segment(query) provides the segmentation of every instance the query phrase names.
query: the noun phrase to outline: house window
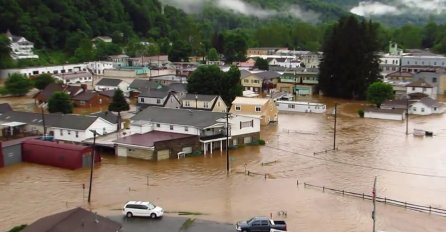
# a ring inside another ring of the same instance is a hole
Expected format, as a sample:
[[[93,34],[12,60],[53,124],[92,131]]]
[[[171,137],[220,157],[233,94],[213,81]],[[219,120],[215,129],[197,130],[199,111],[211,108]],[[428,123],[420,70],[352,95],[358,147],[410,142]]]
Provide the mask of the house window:
[[[244,79],[244,83],[249,83],[249,80],[248,79]]]
[[[184,127],[185,131],[188,131],[188,127],[186,126]]]
[[[289,103],[288,108],[290,108],[294,109],[295,107],[295,105],[291,104],[290,105]]]
[[[75,137],[78,138],[79,136],[79,132],[77,131],[75,131]]]
[[[140,98],[140,102],[144,102],[144,98]]]
[[[157,99],[157,104],[160,104],[161,102],[161,100],[159,99]]]
[[[69,130],[67,130],[67,134],[70,135],[71,133],[71,131]]]
[[[240,129],[247,127],[253,127],[253,120],[249,121],[243,122],[240,122]]]
[[[185,101],[185,105],[186,107],[190,107],[190,102],[189,101]]]
[[[437,111],[437,107],[432,108],[435,110],[433,111]]]
[[[241,106],[240,105],[236,105],[235,108],[236,111],[240,111],[241,110]]]
[[[63,136],[63,129],[60,129],[60,136]]]
[[[412,91],[415,91],[415,87],[412,87]]]
[[[417,111],[415,106],[414,108],[413,106],[413,111],[416,112]]]
[[[156,127],[159,128],[160,126],[160,124],[156,124]]]
[[[174,128],[174,126],[172,125],[170,125],[170,130],[173,130]]]
[[[103,135],[107,134],[106,128],[103,128]]]
[[[433,83],[436,83],[437,82],[437,78],[435,76],[432,80]]]
[[[255,109],[256,112],[260,112],[261,111],[261,107],[260,106],[256,106]]]
[[[208,102],[204,102],[204,108],[209,108]]]
[[[425,109],[423,108],[421,108],[421,112],[425,112]]]

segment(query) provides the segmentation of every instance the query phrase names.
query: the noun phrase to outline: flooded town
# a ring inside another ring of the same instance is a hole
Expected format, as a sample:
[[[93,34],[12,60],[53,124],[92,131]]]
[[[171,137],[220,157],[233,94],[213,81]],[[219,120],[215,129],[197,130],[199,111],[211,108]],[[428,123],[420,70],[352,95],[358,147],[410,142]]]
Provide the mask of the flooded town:
[[[137,232],[141,231],[240,232],[330,231],[343,232],[446,232],[446,45],[445,2],[440,1],[420,7],[418,1],[396,3],[352,1],[251,1],[114,0],[107,4],[89,0],[62,0],[58,2],[45,1],[0,3],[0,191],[0,231],[21,232]]]

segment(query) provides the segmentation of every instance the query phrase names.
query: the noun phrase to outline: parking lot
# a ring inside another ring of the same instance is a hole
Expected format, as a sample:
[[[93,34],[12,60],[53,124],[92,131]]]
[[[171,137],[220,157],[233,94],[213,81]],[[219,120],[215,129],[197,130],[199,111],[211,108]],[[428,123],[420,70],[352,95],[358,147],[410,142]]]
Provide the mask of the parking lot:
[[[127,218],[121,215],[117,215],[109,217],[109,218],[122,224],[122,232],[145,232],[149,231],[164,232],[188,231],[189,232],[235,232],[235,226],[230,224],[226,224],[209,221],[202,220],[185,217],[165,216],[159,219],[141,218],[134,217],[132,218]]]

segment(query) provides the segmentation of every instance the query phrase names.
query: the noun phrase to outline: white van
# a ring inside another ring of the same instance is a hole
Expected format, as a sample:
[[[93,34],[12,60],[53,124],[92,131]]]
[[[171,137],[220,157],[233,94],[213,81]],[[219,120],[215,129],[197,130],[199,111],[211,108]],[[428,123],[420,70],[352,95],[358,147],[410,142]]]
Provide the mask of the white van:
[[[123,211],[123,215],[127,216],[129,218],[135,216],[148,217],[153,218],[157,218],[163,216],[164,212],[164,210],[160,207],[153,204],[149,202],[137,201],[128,201],[124,206]]]

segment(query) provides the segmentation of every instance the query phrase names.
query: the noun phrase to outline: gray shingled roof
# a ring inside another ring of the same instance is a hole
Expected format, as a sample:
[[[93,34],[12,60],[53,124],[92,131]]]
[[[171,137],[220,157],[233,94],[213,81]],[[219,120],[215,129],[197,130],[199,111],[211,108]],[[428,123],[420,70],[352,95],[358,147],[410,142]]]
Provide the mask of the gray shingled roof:
[[[421,99],[420,98],[420,103],[422,103],[427,106],[430,107],[441,107],[442,105],[442,104],[435,100],[429,97],[425,97]]]
[[[140,97],[157,98],[164,98],[168,96],[169,92],[168,90],[161,90],[151,89],[147,89],[143,91],[139,96]]]
[[[158,82],[153,80],[135,79],[129,86],[130,89],[138,90],[138,91],[142,92],[143,90],[151,88],[152,89],[157,89],[161,87],[161,86]]]
[[[243,78],[248,76],[252,74],[252,73],[246,70],[240,70],[240,74],[241,74],[240,78]]]
[[[167,86],[170,90],[177,92],[187,92],[187,85],[183,83],[171,83],[171,84]]]
[[[213,125],[217,123],[217,119],[225,118],[225,113],[214,112],[197,110],[173,109],[169,108],[153,107],[149,107],[132,117],[131,120],[136,121],[150,121],[156,123],[167,123],[177,125],[182,125],[193,126],[199,128],[205,128]]]
[[[263,72],[255,73],[254,75],[259,78],[264,80],[268,80],[276,78],[279,78],[280,76],[281,75],[277,72],[271,71],[267,71]]]
[[[44,117],[46,126],[54,127],[71,129],[76,130],[85,130],[98,119],[94,116],[84,116],[80,115],[66,114],[55,113],[53,114],[45,114]],[[27,112],[13,111],[2,113],[0,115],[0,121],[15,122],[21,122],[33,125],[42,125],[42,115],[39,113]]]
[[[72,100],[83,101],[88,101],[96,95],[99,94],[96,91],[88,90],[85,91],[73,97],[72,96]]]
[[[115,86],[115,87],[119,85],[119,84],[123,81],[119,79],[103,78],[98,82],[97,81],[96,85],[105,86]]]
[[[194,94],[188,93],[181,99],[184,100],[195,100],[197,96],[197,100],[200,101],[208,101],[208,102],[213,100],[219,96],[217,95],[212,95],[198,94]]]
[[[84,231],[107,232],[114,231],[118,231],[122,227],[119,223],[97,214],[79,207],[72,209],[66,211],[41,218],[35,222],[29,225],[24,228],[23,232],[39,232],[60,231],[69,232]]]
[[[99,112],[90,114],[91,116],[100,117],[109,122],[113,124],[116,124],[118,121],[118,116],[114,114],[115,113],[108,111],[104,111],[106,112]]]
[[[420,87],[429,88],[433,88],[433,86],[425,81],[426,80],[419,79],[417,80],[412,82],[405,86],[408,87]]]

